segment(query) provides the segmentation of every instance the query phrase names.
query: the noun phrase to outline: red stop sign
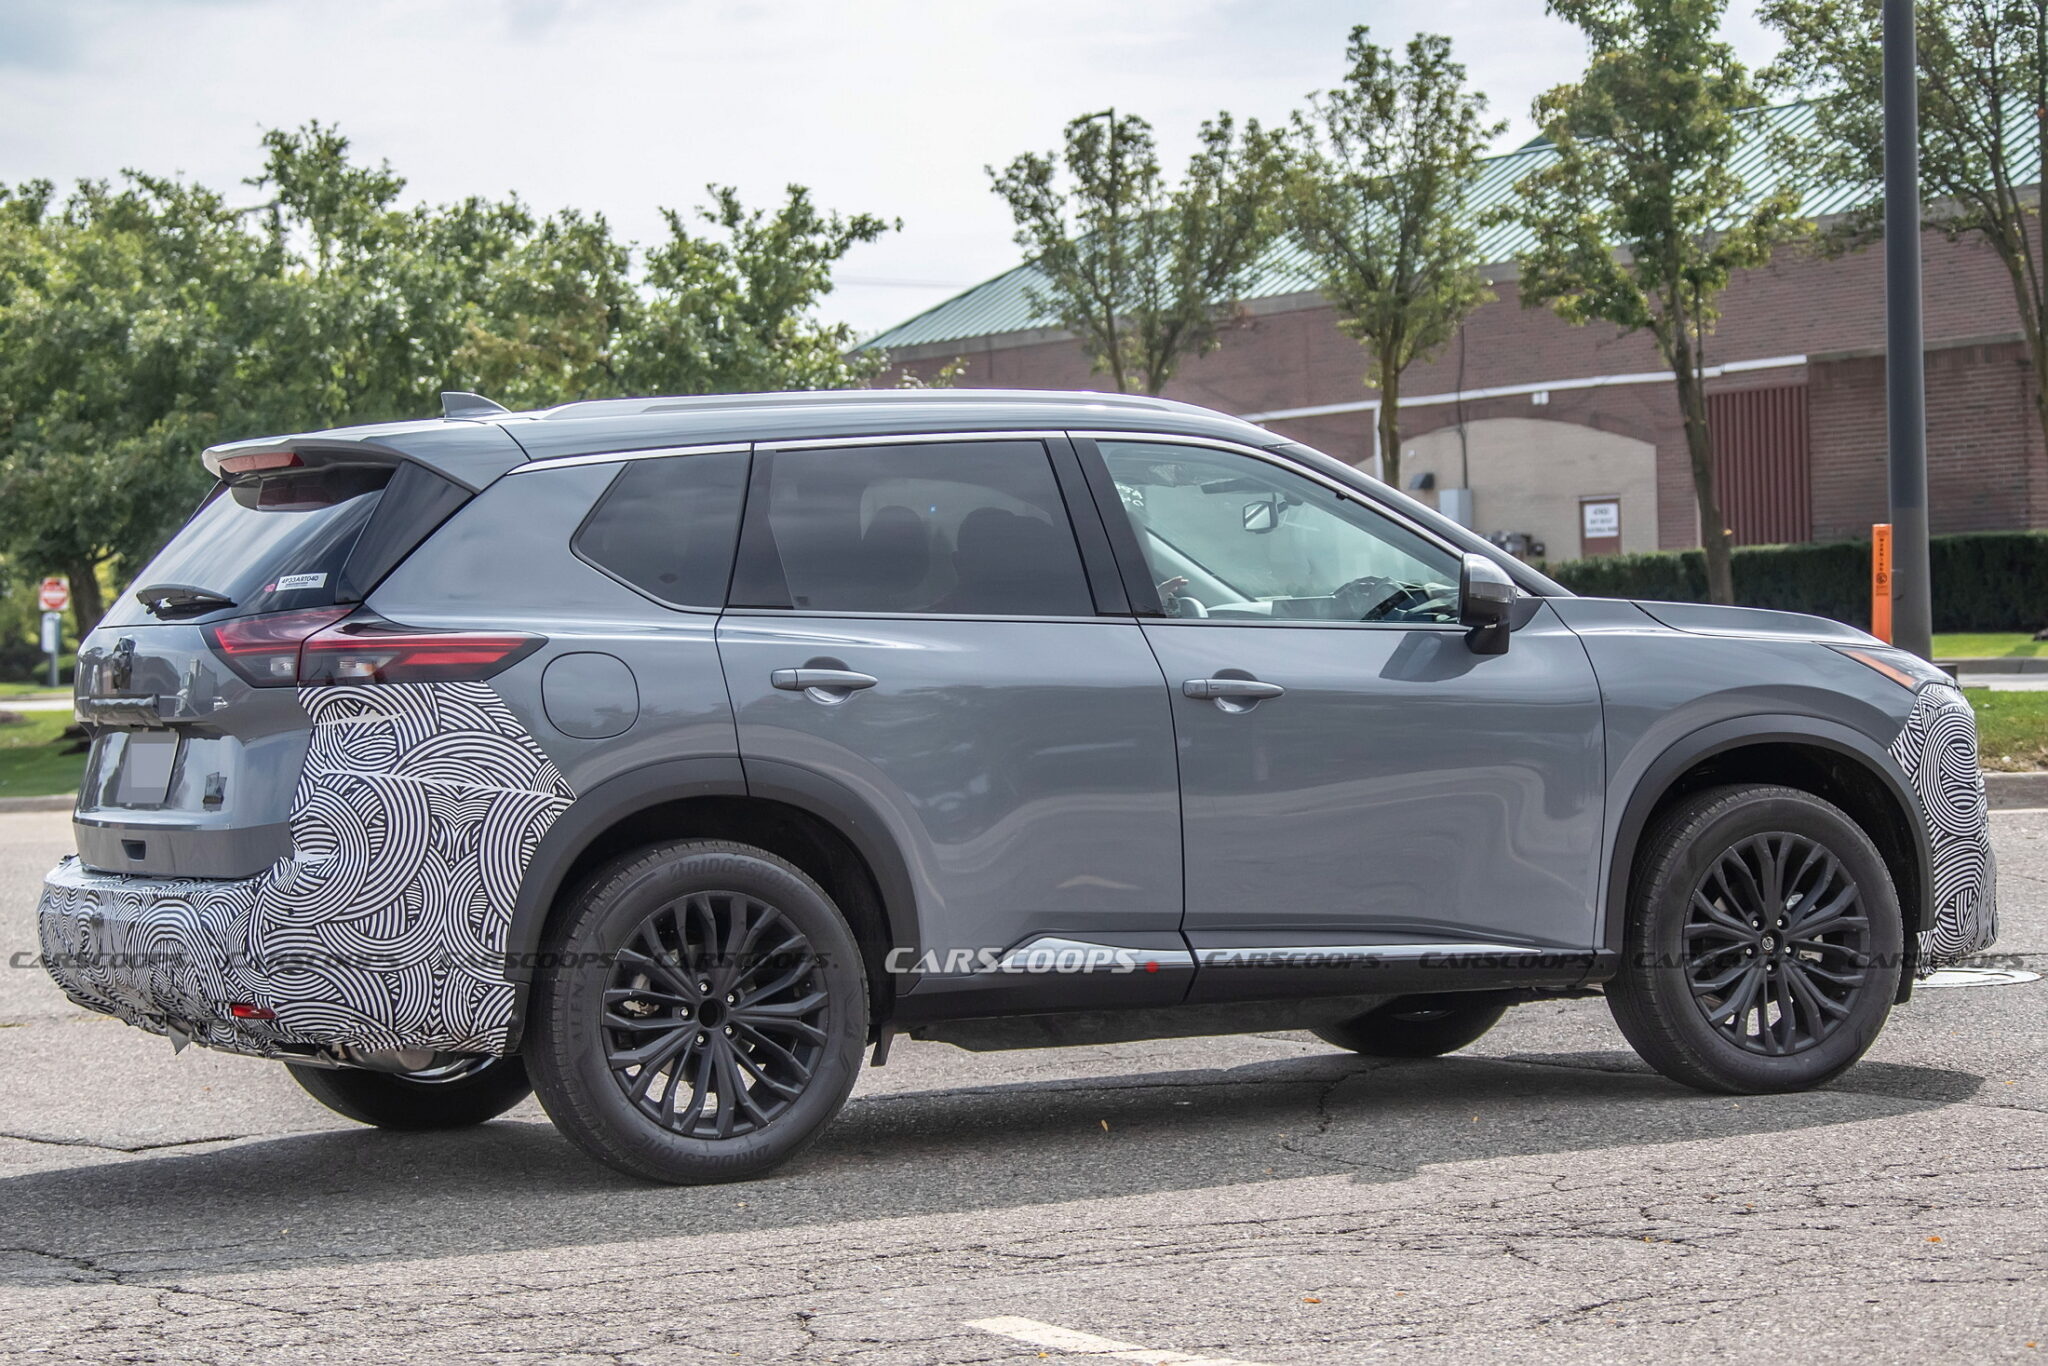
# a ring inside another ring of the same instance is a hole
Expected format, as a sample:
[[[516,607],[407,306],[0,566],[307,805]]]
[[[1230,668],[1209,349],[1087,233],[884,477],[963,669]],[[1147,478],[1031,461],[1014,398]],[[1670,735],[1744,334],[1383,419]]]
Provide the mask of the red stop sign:
[[[47,611],[63,611],[70,605],[71,596],[67,580],[58,576],[50,576],[40,582],[38,597],[40,607]]]

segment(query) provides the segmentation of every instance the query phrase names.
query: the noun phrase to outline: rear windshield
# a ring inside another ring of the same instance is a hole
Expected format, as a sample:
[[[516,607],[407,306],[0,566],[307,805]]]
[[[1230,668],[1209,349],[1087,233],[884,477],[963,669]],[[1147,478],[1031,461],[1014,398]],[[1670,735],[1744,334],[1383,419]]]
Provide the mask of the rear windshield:
[[[158,620],[138,600],[134,590],[172,585],[201,590],[233,601],[234,607],[171,618],[178,620],[212,620],[275,611],[334,605],[341,571],[393,472],[390,466],[331,466],[277,472],[216,487],[188,522],[138,576],[105,618],[106,625],[147,624]]]

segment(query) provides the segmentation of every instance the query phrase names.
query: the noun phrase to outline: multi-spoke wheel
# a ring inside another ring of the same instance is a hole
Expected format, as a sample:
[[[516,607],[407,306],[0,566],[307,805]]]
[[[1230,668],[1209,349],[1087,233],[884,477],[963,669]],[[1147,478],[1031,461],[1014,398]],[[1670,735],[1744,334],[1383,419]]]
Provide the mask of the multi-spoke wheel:
[[[655,847],[628,857],[597,878],[567,910],[535,995],[528,1053],[536,1090],[559,1129],[602,1162],[649,1179],[687,1183],[745,1179],[787,1160],[818,1134],[842,1104],[856,1077],[867,1030],[866,983],[854,938],[826,893],[794,866],[760,849],[726,842],[695,841]]]
[[[663,1127],[686,1136],[723,1139],[751,1133],[771,1123],[804,1092],[826,1045],[829,1003],[815,947],[780,909],[741,892],[699,892],[666,904],[644,919],[617,955],[603,1003],[607,1064],[629,1098]]]
[[[1640,1054],[1666,1075],[1704,1089],[1747,1092],[1800,1089],[1819,1084],[1850,1066],[1876,1038],[1897,988],[1902,942],[1901,918],[1890,873],[1866,833],[1834,805],[1803,791],[1771,785],[1709,789],[1682,802],[1656,822],[1639,848],[1621,973],[1608,986],[1609,1001],[1621,1029]]]

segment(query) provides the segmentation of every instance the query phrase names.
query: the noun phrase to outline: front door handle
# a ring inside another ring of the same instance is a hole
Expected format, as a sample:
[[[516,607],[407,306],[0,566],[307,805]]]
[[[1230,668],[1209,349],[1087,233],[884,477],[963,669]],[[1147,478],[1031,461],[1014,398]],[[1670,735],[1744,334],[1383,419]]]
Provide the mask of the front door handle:
[[[875,686],[880,681],[874,676],[850,670],[823,668],[787,668],[772,670],[770,677],[771,686],[779,690],[798,692],[820,691],[842,695]]]
[[[1249,678],[1214,677],[1185,680],[1182,686],[1183,694],[1190,699],[1249,702],[1280,697],[1286,692],[1282,686]]]

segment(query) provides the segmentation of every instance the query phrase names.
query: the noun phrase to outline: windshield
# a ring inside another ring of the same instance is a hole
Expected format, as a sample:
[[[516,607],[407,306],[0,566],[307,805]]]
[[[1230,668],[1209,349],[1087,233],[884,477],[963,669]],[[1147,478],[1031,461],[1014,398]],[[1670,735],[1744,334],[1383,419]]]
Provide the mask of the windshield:
[[[340,571],[393,473],[389,466],[329,466],[276,472],[216,487],[189,521],[151,561],[107,614],[106,625],[144,624],[158,620],[136,598],[135,589],[179,586],[228,600],[234,606],[178,616],[178,620],[216,619],[274,611],[334,605]]]

